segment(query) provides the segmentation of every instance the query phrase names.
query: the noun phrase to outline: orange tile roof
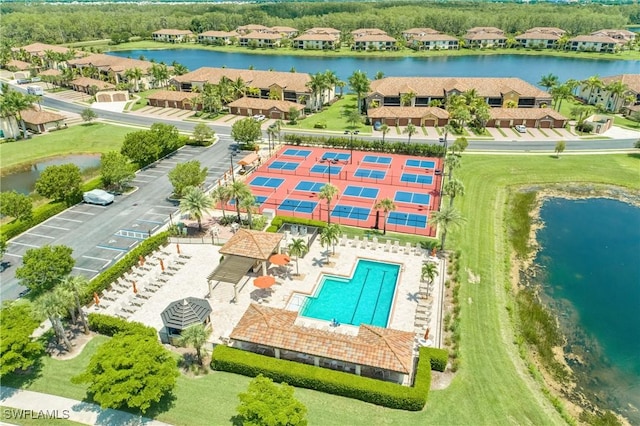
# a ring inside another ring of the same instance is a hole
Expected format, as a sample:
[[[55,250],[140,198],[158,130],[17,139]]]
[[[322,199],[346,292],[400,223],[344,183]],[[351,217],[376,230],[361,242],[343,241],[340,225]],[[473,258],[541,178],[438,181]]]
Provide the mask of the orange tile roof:
[[[315,27],[309,29],[305,31],[305,34],[334,34],[339,36],[341,33],[341,31],[333,28],[327,27]]]
[[[582,42],[603,43],[612,43],[619,44],[621,41],[608,36],[596,35],[582,35],[569,39],[569,42]]]
[[[21,116],[23,120],[27,123],[36,125],[49,123],[64,120],[65,116],[55,113],[43,110],[39,111],[35,109],[29,109],[21,111]]]
[[[31,54],[44,55],[44,52],[48,50],[59,53],[67,53],[71,50],[66,47],[60,46],[41,43],[34,43],[18,48],[13,48],[12,51],[18,51],[21,49]]]
[[[526,31],[527,32],[539,32],[551,34],[561,35],[566,34],[566,31],[562,29],[555,27],[533,27]]]
[[[27,62],[14,59],[12,59],[7,63],[7,67],[14,67],[19,70],[27,70],[33,66],[31,64]]]
[[[293,39],[295,41],[339,41],[339,35],[330,34],[326,33],[305,33]]]
[[[284,236],[283,234],[258,231],[243,229],[239,229],[231,238],[227,243],[220,248],[219,253],[227,255],[232,255],[257,259],[260,260],[268,260],[271,254],[275,252]]]
[[[357,29],[351,32],[351,34],[355,37],[360,37],[368,35],[387,35],[387,32],[377,28],[360,28],[362,29]]]
[[[240,76],[247,86],[268,90],[272,85],[276,84],[286,90],[291,90],[300,93],[310,93],[310,89],[307,88],[307,84],[311,79],[308,73],[297,73],[273,71],[246,70],[227,68],[217,68],[203,67],[180,76],[173,77],[173,80],[180,83],[185,82],[207,82],[213,84],[217,84],[223,76],[235,81]]]
[[[200,34],[199,33],[200,36],[209,37],[238,37],[239,35],[237,32],[233,31],[229,32],[223,31],[207,31]]]
[[[467,34],[479,34],[477,33],[494,34],[503,35],[504,31],[498,28],[494,27],[474,27],[467,30]]]
[[[240,32],[247,31],[264,31],[269,30],[269,27],[257,24],[247,24],[249,25],[239,26],[236,31]]]
[[[459,40],[455,37],[445,34],[426,34],[422,36],[413,37],[412,40],[417,41],[423,42],[426,41],[455,41]]]
[[[408,332],[361,324],[357,337],[349,335],[304,327],[296,325],[297,312],[251,304],[246,311],[230,335],[231,339],[318,356],[323,358],[409,374],[413,371],[413,350],[415,334]]]
[[[247,39],[266,40],[264,39],[273,40],[281,40],[283,36],[279,33],[265,32],[261,32],[255,31],[248,34],[240,36],[240,39]]]
[[[418,34],[416,35],[425,34],[439,34],[440,32],[431,28],[413,28],[405,30],[401,33],[404,35],[409,35]]]
[[[609,84],[615,81],[622,81],[629,89],[637,94],[640,94],[640,74],[621,74],[623,75],[608,76],[601,79],[604,84]]]
[[[445,119],[449,117],[449,114],[446,110],[436,107],[382,107],[370,109],[367,112],[367,116],[371,118],[414,118],[418,117],[422,118],[431,115],[440,118]]]
[[[56,69],[49,69],[38,73],[39,76],[58,76],[62,75],[62,72],[60,70]]]
[[[625,36],[633,38],[636,38],[639,34],[628,30],[612,29],[600,29],[602,30],[595,31],[590,34],[593,35],[604,35],[612,37],[616,35],[621,36]]]
[[[402,93],[401,89],[406,86],[411,87],[418,96],[442,97],[447,92],[456,90],[462,93],[475,88],[479,96],[488,97],[493,97],[513,91],[524,97],[549,98],[549,94],[532,85],[518,78],[485,78],[479,77],[475,78],[459,77],[389,77],[378,80],[371,81],[371,93],[380,93],[381,95],[396,96]]]
[[[144,73],[148,73],[153,65],[153,63],[149,61],[113,56],[104,54],[94,54],[81,58],[68,61],[70,65],[88,66],[92,65],[96,67],[114,71],[115,72],[122,72],[129,69],[140,68]]]
[[[185,92],[165,90],[161,90],[147,96],[148,100],[156,100],[179,101],[190,100],[198,97],[199,95],[197,93],[189,92]]]
[[[270,30],[277,32],[282,32],[286,33],[295,32],[299,31],[295,28],[286,26],[275,26],[270,28]]]
[[[273,108],[283,112],[288,112],[292,106],[298,110],[304,110],[304,105],[292,102],[282,100],[260,99],[259,98],[243,97],[228,104],[229,107],[248,108],[252,109],[269,110]]]
[[[528,31],[514,38],[517,40],[560,40],[560,35],[555,34],[551,33],[541,32]]]
[[[567,118],[552,108],[490,108],[490,119],[538,119],[551,118],[555,120],[567,120]]]
[[[392,37],[385,34],[366,34],[368,35],[363,35],[354,40],[356,43],[361,42],[396,42],[396,39]]]
[[[99,80],[86,77],[79,77],[70,82],[74,85],[82,87],[87,87],[96,86],[100,90],[107,90],[116,88],[113,84]]]
[[[171,29],[162,29],[152,33],[152,34],[167,35],[190,35],[194,34],[189,30]]]

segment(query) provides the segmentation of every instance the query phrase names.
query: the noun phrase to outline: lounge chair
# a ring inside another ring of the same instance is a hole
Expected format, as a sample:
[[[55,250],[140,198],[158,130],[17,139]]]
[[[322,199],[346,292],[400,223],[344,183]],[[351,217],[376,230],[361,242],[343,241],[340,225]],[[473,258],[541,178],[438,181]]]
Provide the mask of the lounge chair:
[[[410,242],[406,242],[404,252],[406,254],[410,254],[413,248]]]
[[[348,238],[346,234],[343,234],[340,241],[340,246],[346,246],[346,244],[348,240]]]
[[[121,308],[122,310],[122,311],[131,313],[132,314],[136,312],[136,309],[132,306],[128,306],[126,305]]]
[[[378,246],[378,239],[377,237],[373,237],[372,240],[372,244],[371,246],[372,250],[377,250]]]
[[[416,241],[414,254],[420,257],[423,253],[423,251],[422,247],[419,242],[417,242]]]
[[[297,235],[299,231],[298,229],[298,225],[291,225],[291,234],[292,236],[296,236]]]
[[[368,238],[364,237],[363,238],[361,242],[360,247],[362,249],[363,249],[367,248],[368,244]]]
[[[359,235],[358,237],[357,235],[353,237],[352,246],[353,247],[357,247],[359,242]]]
[[[399,247],[399,241],[395,240],[393,245],[392,248],[392,252],[394,253],[398,253]]]
[[[386,242],[384,250],[386,252],[390,252],[391,250],[391,246],[392,248],[391,242],[390,240],[386,240]]]
[[[300,226],[300,236],[306,236],[307,234],[307,226]]]

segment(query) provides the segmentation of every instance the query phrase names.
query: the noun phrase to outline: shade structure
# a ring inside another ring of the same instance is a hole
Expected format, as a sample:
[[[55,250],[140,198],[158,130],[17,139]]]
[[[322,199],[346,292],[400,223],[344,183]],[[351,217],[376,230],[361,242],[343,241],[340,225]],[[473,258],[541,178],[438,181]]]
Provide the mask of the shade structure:
[[[211,306],[207,300],[193,297],[189,297],[171,303],[162,311],[161,316],[163,323],[168,329],[173,330],[180,331],[194,324],[202,323],[203,324],[208,322],[209,316],[212,310]]]
[[[280,265],[282,266],[287,264],[290,262],[290,258],[288,255],[284,254],[275,254],[271,256],[270,255],[269,262],[276,265]]]
[[[254,279],[254,286],[263,289],[269,288],[274,285],[276,280],[274,276],[264,275]]]

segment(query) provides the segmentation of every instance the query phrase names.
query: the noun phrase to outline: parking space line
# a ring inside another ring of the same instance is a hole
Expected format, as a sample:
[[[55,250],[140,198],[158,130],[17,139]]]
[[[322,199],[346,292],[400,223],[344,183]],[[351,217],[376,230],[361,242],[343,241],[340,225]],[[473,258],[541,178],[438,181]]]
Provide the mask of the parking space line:
[[[159,224],[163,224],[165,222],[160,222],[156,221],[141,219],[137,219],[137,221],[147,223]]]
[[[70,210],[74,213],[78,213],[81,214],[90,215],[92,216],[96,214],[94,213],[86,212],[75,210]]]
[[[120,252],[124,252],[128,251],[128,249],[115,247],[99,245],[98,245],[95,247],[102,249],[116,251]],[[116,257],[117,259],[117,256]]]
[[[141,174],[136,175],[139,177],[142,176],[140,177],[155,178],[158,176],[149,175]]]
[[[73,219],[69,219],[58,216],[55,218],[58,219],[68,221],[79,223],[83,223],[82,221]]]
[[[77,267],[73,267],[73,269],[75,269],[83,271],[98,273],[100,271],[85,268]]]
[[[138,242],[139,241],[134,241],[129,245],[129,249],[130,248],[137,244]]]
[[[154,215],[166,217],[168,215],[165,213],[157,213],[149,212],[144,214],[149,215]]]
[[[156,165],[157,168],[165,168],[170,169],[173,167],[169,166],[161,165]]]
[[[12,241],[8,244],[14,244],[23,246],[39,248],[41,246],[31,244],[16,242],[17,241]]]
[[[48,236],[31,232],[27,232],[24,234],[31,235],[39,237],[51,239],[55,239],[55,237]]]
[[[108,208],[105,206],[93,204],[84,204],[84,206],[89,207],[104,209]],[[74,212],[77,210],[73,210]],[[78,212],[80,212],[79,210]]]
[[[155,205],[151,207],[159,208],[163,208],[167,209],[178,210],[176,207],[172,206],[161,206]]]
[[[6,252],[5,251],[4,256],[10,256],[22,258],[24,256],[20,255]]]
[[[55,226],[43,224],[42,224],[39,226],[46,227],[56,229],[68,231],[71,229],[67,228]]]
[[[149,183],[150,181],[143,180],[135,178],[136,179],[131,180],[134,181],[135,181],[143,183]]]
[[[84,255],[81,257],[86,258],[97,260],[106,261],[110,262],[112,260],[102,258],[89,256]]]

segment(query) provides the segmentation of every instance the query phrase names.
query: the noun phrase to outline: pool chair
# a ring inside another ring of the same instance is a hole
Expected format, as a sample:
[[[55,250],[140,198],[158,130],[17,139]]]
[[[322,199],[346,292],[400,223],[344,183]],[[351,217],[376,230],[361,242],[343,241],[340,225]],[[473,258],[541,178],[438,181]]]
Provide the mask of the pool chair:
[[[373,250],[377,250],[378,246],[378,239],[377,237],[373,237],[372,239],[372,243],[371,248]]]
[[[358,237],[357,235],[353,237],[352,246],[353,247],[357,247],[359,242],[359,235]]]
[[[404,250],[405,255],[406,254],[410,254],[413,248],[410,242],[406,242]]]
[[[291,234],[292,236],[296,236],[297,235],[299,231],[298,230],[298,225],[291,225]]]
[[[300,226],[300,236],[306,236],[308,231],[307,226]]]
[[[360,247],[362,249],[366,249],[368,245],[368,238],[364,237],[363,238],[361,242]]]
[[[399,241],[395,240],[392,249],[393,254],[394,253],[398,253],[400,247],[399,245]]]
[[[419,242],[416,242],[415,247],[414,254],[417,256],[422,256],[423,254],[423,250]]]
[[[390,240],[386,240],[386,243],[384,249],[385,252],[390,252],[391,250],[391,242]]]

